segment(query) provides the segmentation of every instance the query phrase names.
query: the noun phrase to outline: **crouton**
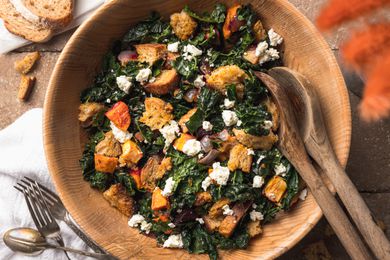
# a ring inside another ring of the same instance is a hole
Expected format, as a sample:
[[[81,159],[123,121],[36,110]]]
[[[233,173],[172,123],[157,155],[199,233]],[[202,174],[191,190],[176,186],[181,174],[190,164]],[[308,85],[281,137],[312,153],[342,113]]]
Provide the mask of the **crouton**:
[[[175,13],[170,16],[170,24],[176,36],[182,40],[186,40],[191,37],[191,36],[194,32],[197,26],[197,24],[193,18],[188,15],[185,11],[183,11],[179,13]]]
[[[110,132],[105,133],[105,138],[96,145],[95,149],[95,153],[104,155],[110,157],[118,157],[122,152],[121,144],[116,140],[111,130]]]
[[[228,159],[231,150],[237,143],[238,145],[238,142],[235,136],[231,136],[229,135],[226,141],[222,142],[219,147],[218,150],[220,153],[218,156],[219,160],[224,161]]]
[[[236,65],[225,65],[227,66],[222,66],[213,71],[210,75],[206,75],[207,86],[220,92],[225,95],[226,90],[226,86],[230,84],[237,84],[242,83],[247,76],[245,72],[240,68]]]
[[[235,4],[227,10],[227,12],[223,27],[223,35],[225,39],[229,39],[232,34],[233,33],[238,31],[239,29],[245,22],[243,21],[238,20],[238,15],[237,13],[241,6],[240,4]]]
[[[160,188],[157,188],[153,190],[152,196],[151,209],[154,210],[160,210],[169,208],[170,205],[168,199],[162,195],[162,192]]]
[[[88,121],[90,121],[93,117],[94,116],[105,108],[104,105],[94,102],[87,102],[85,103],[84,103],[79,106],[79,110],[80,110],[78,118],[80,122],[85,123]]]
[[[167,171],[171,170],[172,166],[171,158],[167,157],[162,160],[159,156],[155,155],[150,157],[142,169],[141,172],[140,179],[141,177],[141,186],[144,188],[149,191],[153,191],[154,190],[156,186],[156,182],[164,176]]]
[[[118,158],[112,157],[108,157],[100,154],[96,154],[95,152],[94,156],[95,170],[98,171],[108,173],[112,173],[115,171],[116,167],[118,164]]]
[[[134,46],[138,55],[138,61],[141,62],[146,62],[152,65],[158,60],[161,59],[165,59],[165,58],[167,54],[167,48],[165,44],[149,43],[145,44],[139,44]]]
[[[217,218],[218,216],[222,216],[223,212],[222,207],[226,205],[230,204],[230,200],[226,198],[221,198],[213,204],[209,210],[209,214],[208,215],[212,218]]]
[[[18,93],[18,97],[19,99],[24,101],[28,100],[29,97],[35,84],[36,79],[37,78],[24,75],[22,75],[22,76],[19,87]]]
[[[267,100],[265,103],[266,106],[269,112],[271,113],[272,117],[272,124],[273,122],[272,129],[273,131],[277,131],[277,130],[279,126],[279,113],[278,109],[275,104],[275,103],[270,100]]]
[[[172,115],[173,108],[171,104],[164,101],[158,98],[153,97],[151,98],[146,98],[145,101],[145,111],[139,121],[145,124],[151,128],[151,130],[156,130],[160,129],[174,118],[173,113]]]
[[[265,150],[270,150],[274,144],[278,141],[278,137],[271,130],[270,133],[266,136],[257,136],[245,133],[243,130],[235,129],[233,129],[233,132],[239,142],[249,148]]]
[[[253,31],[255,36],[256,41],[259,42],[265,40],[267,36],[266,30],[265,30],[261,21],[259,20],[258,20],[254,23],[253,27]]]
[[[161,72],[156,78],[153,82],[149,82],[148,84],[144,85],[144,87],[146,91],[155,95],[163,95],[168,93],[175,88],[178,84],[179,80],[179,76],[175,69],[172,69],[168,70],[162,70]]]
[[[36,51],[26,55],[24,58],[15,62],[14,65],[15,70],[22,74],[27,74],[32,69],[36,62],[37,61],[38,61],[40,57],[40,53],[37,51]]]
[[[133,198],[128,195],[125,188],[120,184],[114,184],[107,190],[103,193],[103,197],[109,202],[111,206],[116,208],[123,214],[128,217],[132,216],[134,212],[134,208],[135,204]]]
[[[252,64],[258,64],[259,60],[259,58],[260,57],[256,56],[256,48],[255,46],[251,46],[244,52],[243,57],[244,59],[248,61]]]
[[[139,160],[143,157],[143,153],[136,143],[130,140],[127,140],[122,146],[122,153],[119,158],[119,163],[122,165],[120,166],[125,165],[130,168],[135,167]]]
[[[187,133],[188,132],[188,128],[186,126],[186,121],[187,123],[192,116],[197,110],[197,108],[192,108],[194,109],[189,110],[186,114],[182,116],[178,122],[179,126],[180,126],[183,133]]]
[[[249,200],[248,202],[240,203],[236,203],[232,209],[234,213],[231,215],[226,216],[221,223],[218,229],[218,232],[223,236],[227,238],[231,236],[233,233],[235,228],[238,224],[239,222],[245,214],[247,210],[248,210],[252,203]]]
[[[285,180],[281,177],[279,176],[275,176],[270,180],[269,180],[265,187],[263,192],[264,194],[270,201],[275,203],[279,203],[285,193],[287,188],[287,184]]]
[[[194,206],[201,206],[211,201],[212,201],[212,197],[210,193],[205,191],[203,192],[199,192],[196,194],[196,198],[194,204]]]
[[[262,229],[261,227],[260,220],[256,221],[250,221],[247,226],[247,231],[250,237],[254,237],[262,233]]]
[[[252,155],[248,154],[248,150],[244,145],[240,144],[237,144],[231,149],[229,158],[228,165],[229,170],[233,172],[237,169],[241,169],[244,172],[249,173],[251,168],[253,157]]]
[[[223,219],[223,217],[221,217],[213,218],[207,215],[206,215],[202,217],[206,230],[211,233],[217,230],[218,230],[219,227]]]

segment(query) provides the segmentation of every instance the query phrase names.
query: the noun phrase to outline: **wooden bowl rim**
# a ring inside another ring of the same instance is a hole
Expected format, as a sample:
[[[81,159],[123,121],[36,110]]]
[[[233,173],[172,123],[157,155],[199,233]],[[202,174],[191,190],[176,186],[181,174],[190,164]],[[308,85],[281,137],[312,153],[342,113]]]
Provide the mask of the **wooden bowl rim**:
[[[91,27],[95,25],[95,20],[99,18],[104,12],[109,12],[112,7],[120,1],[112,1],[104,4],[96,10],[94,14],[87,19],[75,32],[66,44],[57,61],[50,79],[44,102],[43,115],[43,132],[44,148],[49,171],[54,183],[56,189],[65,206],[69,211],[77,223],[83,228],[83,219],[77,214],[77,209],[68,207],[68,200],[64,194],[64,185],[58,175],[55,171],[57,163],[54,154],[50,153],[51,150],[55,149],[55,144],[56,138],[50,134],[51,116],[55,104],[51,102],[53,96],[56,90],[57,81],[61,72],[61,64],[68,59],[68,53],[79,44],[80,36]],[[340,162],[344,168],[348,159],[351,141],[351,112],[348,92],[341,72],[337,62],[328,44],[323,37],[310,21],[290,3],[284,0],[272,0],[290,11],[292,16],[295,16],[312,34],[316,39],[318,44],[323,48],[332,72],[335,76],[340,92],[338,93],[344,102],[343,113],[345,114],[346,126],[344,138],[344,153],[339,155]],[[311,218],[312,222],[308,222],[299,229],[293,236],[294,238],[282,246],[278,246],[264,257],[273,259],[281,255],[286,252],[294,246],[312,229],[322,216],[322,213],[318,205]],[[93,239],[93,235],[91,236],[93,230],[85,229],[85,233]]]

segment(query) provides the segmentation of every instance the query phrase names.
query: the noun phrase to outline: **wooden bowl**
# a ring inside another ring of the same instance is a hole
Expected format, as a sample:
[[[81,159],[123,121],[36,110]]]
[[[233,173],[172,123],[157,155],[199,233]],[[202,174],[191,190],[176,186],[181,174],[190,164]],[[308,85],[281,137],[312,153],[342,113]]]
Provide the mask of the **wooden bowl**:
[[[148,16],[151,10],[159,11],[167,20],[169,15],[180,10],[187,4],[196,11],[210,10],[219,1],[201,0],[196,1],[152,0],[135,1],[117,0],[104,5],[74,33],[59,58],[50,81],[44,105],[44,143],[49,169],[60,197],[75,220],[89,236],[112,254],[122,259],[151,259],[154,255],[161,259],[207,259],[207,255],[190,255],[184,250],[160,249],[156,244],[155,239],[139,234],[137,230],[127,226],[127,218],[108,205],[100,193],[90,188],[88,183],[83,180],[79,163],[83,148],[82,141],[83,130],[79,126],[77,118],[80,92],[89,85],[98,71],[103,56],[110,48],[114,41],[121,38],[130,26]],[[351,134],[351,122],[349,101],[346,87],[335,59],[328,45],[310,22],[290,4],[284,0],[260,0],[256,1],[242,0],[243,3],[251,3],[266,26],[271,26],[285,38],[285,53],[283,57],[286,66],[305,75],[317,89],[320,99],[331,142],[342,165],[346,164],[349,151]],[[299,203],[295,209],[278,217],[275,221],[265,226],[263,235],[251,241],[249,248],[242,250],[221,251],[221,258],[226,259],[269,259],[277,257],[292,247],[309,232],[322,216],[322,212],[310,194],[305,201]],[[232,5],[235,1],[226,1],[227,6]]]

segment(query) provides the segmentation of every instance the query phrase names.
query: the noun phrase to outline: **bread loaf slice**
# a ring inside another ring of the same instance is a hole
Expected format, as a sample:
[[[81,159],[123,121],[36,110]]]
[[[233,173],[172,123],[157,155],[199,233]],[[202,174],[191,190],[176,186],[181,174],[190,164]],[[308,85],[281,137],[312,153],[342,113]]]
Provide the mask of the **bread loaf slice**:
[[[12,33],[20,36],[28,40],[35,42],[43,42],[49,40],[53,34],[53,30],[50,28],[41,26],[41,25],[27,19],[22,16],[15,8],[12,3],[8,0],[0,0],[0,18],[4,19],[4,24],[8,31]]]
[[[72,13],[73,11],[73,0],[21,0],[27,9],[40,18],[42,22],[46,23],[57,28],[60,27],[64,27],[69,24],[73,17]]]

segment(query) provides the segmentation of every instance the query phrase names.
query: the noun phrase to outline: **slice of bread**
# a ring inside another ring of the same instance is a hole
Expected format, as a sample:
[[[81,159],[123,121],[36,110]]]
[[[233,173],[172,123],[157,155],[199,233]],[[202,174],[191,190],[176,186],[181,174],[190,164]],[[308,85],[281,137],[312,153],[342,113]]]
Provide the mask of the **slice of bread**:
[[[53,34],[53,30],[50,28],[40,26],[40,25],[26,19],[18,12],[9,0],[0,0],[0,18],[4,19],[4,24],[8,31],[12,33],[20,36],[28,40],[35,42],[43,42],[49,40]]]
[[[42,22],[46,23],[56,28],[60,27],[64,27],[69,24],[73,17],[73,0],[21,0],[27,9],[40,18]]]

